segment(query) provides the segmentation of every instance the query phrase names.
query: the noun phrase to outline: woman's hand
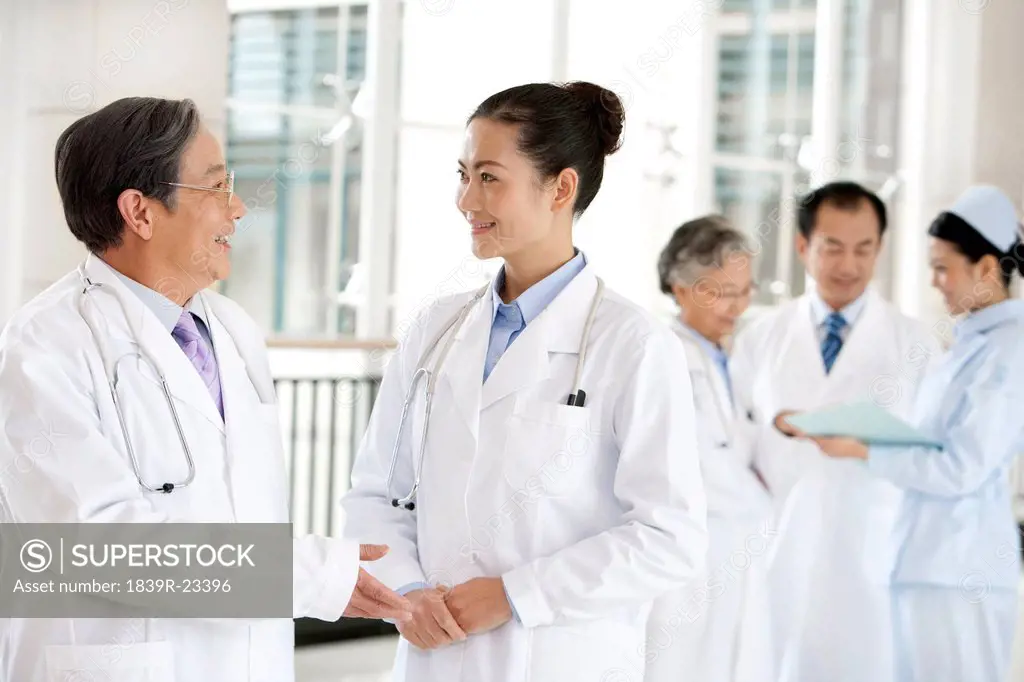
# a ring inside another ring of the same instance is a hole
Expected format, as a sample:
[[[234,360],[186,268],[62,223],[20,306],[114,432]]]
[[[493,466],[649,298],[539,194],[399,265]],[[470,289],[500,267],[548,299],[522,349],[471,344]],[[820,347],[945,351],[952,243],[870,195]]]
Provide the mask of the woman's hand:
[[[410,619],[397,623],[397,629],[402,636],[419,649],[427,650],[441,647],[465,640],[467,635],[459,626],[446,604],[444,588],[427,588],[410,591],[406,596],[412,606],[412,615]]]
[[[484,632],[501,626],[512,618],[512,610],[505,593],[501,578],[487,577],[489,578],[475,578],[458,585],[445,595],[445,601],[449,610],[462,629],[469,634]]]
[[[798,414],[798,412],[793,410],[786,410],[777,414],[774,420],[774,427],[780,432],[788,437],[799,438],[805,435],[802,431],[786,421],[786,417]]]
[[[862,442],[853,438],[845,437],[818,437],[809,439],[817,444],[823,452],[831,457],[838,458],[846,458],[866,460],[868,457],[868,446]]]

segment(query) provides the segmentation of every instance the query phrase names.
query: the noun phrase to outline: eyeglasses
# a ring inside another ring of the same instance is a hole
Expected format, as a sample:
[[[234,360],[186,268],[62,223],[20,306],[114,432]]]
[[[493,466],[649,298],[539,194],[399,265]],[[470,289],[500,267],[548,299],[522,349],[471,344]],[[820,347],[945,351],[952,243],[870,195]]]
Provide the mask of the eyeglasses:
[[[225,193],[226,195],[225,207],[230,207],[234,192],[234,185],[235,173],[232,169],[228,174],[225,180],[217,185],[227,184],[227,187],[215,186],[204,186],[172,182],[162,182],[161,184],[187,189]]]
[[[729,301],[742,299],[751,297],[757,294],[760,290],[758,284],[754,282],[752,282],[747,289],[739,290],[731,289],[733,290],[724,291],[720,293],[720,298]]]

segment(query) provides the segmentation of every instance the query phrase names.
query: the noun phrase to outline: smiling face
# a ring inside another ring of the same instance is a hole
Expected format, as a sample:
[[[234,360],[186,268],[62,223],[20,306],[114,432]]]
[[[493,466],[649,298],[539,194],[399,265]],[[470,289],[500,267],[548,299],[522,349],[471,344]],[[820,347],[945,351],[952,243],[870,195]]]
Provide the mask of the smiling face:
[[[929,261],[932,272],[931,285],[942,295],[946,309],[953,316],[971,312],[1005,299],[1009,293],[1002,281],[1001,267],[997,258],[992,255],[984,256],[974,263],[952,243],[943,239],[930,237]]]
[[[875,265],[881,248],[881,232],[878,217],[868,201],[864,200],[853,210],[837,207],[825,202],[818,208],[813,229],[808,240],[802,234],[797,236],[797,251],[808,272],[814,280],[820,297],[835,310],[839,310],[853,302],[862,295],[873,277]]]
[[[473,253],[481,259],[500,257],[505,260],[536,256],[571,244],[571,207],[576,185],[576,172],[569,168],[552,180],[543,183],[532,164],[517,148],[517,126],[476,118],[467,125],[463,149],[458,162],[459,186],[455,203],[471,227]]]
[[[230,275],[230,236],[235,232],[235,222],[247,213],[244,204],[237,195],[228,193],[229,181],[221,148],[215,137],[202,126],[183,154],[179,176],[177,182],[184,185],[213,188],[220,191],[180,187],[176,189],[174,207],[169,209],[159,202],[153,202],[153,220],[150,240],[147,246],[156,260],[162,262],[169,272],[177,272],[201,290]]]
[[[723,265],[719,267],[710,267],[689,287],[673,285],[673,293],[682,311],[683,322],[712,342],[719,343],[734,332],[737,321],[749,306],[753,291],[751,260],[749,255],[738,251],[725,256]]]

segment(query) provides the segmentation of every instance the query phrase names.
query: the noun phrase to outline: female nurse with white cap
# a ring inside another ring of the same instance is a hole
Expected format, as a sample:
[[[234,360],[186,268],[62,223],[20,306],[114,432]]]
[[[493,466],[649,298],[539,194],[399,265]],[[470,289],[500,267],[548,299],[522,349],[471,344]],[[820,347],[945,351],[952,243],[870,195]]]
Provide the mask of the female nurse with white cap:
[[[913,422],[919,430],[942,444],[942,448],[869,446],[849,438],[815,439],[828,455],[863,459],[868,469],[907,491],[900,518],[901,547],[892,578],[897,679],[903,682],[1004,681],[1008,675],[1017,610],[1017,591],[1021,573],[1019,532],[1012,510],[1008,471],[1015,456],[1024,451],[1024,301],[1010,299],[1009,286],[1014,270],[1024,275],[1024,252],[1013,202],[995,187],[980,186],[969,189],[931,224],[930,261],[934,286],[943,295],[948,312],[957,319],[952,346],[918,391]]]

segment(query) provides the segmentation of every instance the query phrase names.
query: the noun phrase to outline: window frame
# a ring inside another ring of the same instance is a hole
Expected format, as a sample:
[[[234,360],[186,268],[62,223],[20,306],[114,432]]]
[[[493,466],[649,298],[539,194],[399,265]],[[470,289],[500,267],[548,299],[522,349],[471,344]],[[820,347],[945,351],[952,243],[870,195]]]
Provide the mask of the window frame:
[[[717,145],[719,101],[721,38],[751,35],[756,27],[752,11],[724,11],[719,3],[713,22],[709,22],[710,36],[706,53],[709,87],[705,113],[710,144],[706,147],[708,180],[701,185],[699,203],[717,207],[715,175],[717,170],[741,172],[768,172],[778,174],[783,195],[779,199],[774,281],[785,284],[783,292],[770,295],[771,301],[762,300],[756,305],[775,305],[801,294],[807,281],[796,261],[794,245],[797,230],[795,193],[801,188],[803,176],[808,176],[812,186],[840,177],[851,177],[874,189],[898,187],[897,160],[879,161],[882,146],[893,155],[900,142],[893,133],[889,139],[872,142],[863,138],[851,139],[844,117],[848,97],[865,96],[864,109],[872,106],[870,100],[879,96],[862,92],[846,93],[843,75],[848,55],[844,27],[849,0],[817,0],[816,7],[800,7],[797,0],[791,0],[789,8],[769,9],[763,23],[768,36],[789,35],[787,91],[787,120],[791,120],[797,97],[798,42],[801,34],[812,34],[814,42],[814,69],[810,133],[806,138],[789,140],[784,159],[775,159],[738,152],[719,151]],[[888,289],[892,265],[888,254],[883,254],[876,275],[883,289]],[[843,148],[852,144],[864,146],[848,163]],[[769,297],[773,282],[761,282],[762,296]],[[861,6],[858,18],[866,22],[871,12]],[[866,23],[862,30],[870,31],[877,26]],[[854,85],[864,86],[859,78]],[[882,11],[872,5],[871,11]]]
[[[315,336],[344,337],[359,336],[359,307],[364,296],[347,295],[341,286],[343,246],[346,239],[354,237],[357,251],[352,254],[354,276],[365,257],[362,241],[367,221],[361,201],[366,192],[360,190],[359,225],[348,225],[350,183],[357,179],[357,189],[364,190],[368,163],[364,130],[361,153],[352,167],[353,153],[341,139],[328,145],[327,212],[323,260],[310,260],[311,266],[322,270],[323,291],[317,292],[321,299],[315,319],[310,326]],[[234,22],[234,15],[329,9],[337,9],[334,70],[332,74],[337,95],[333,106],[282,103],[268,100],[228,97],[225,105],[229,115],[255,111],[271,112],[282,117],[286,130],[293,121],[318,121],[316,130],[325,133],[346,116],[351,120],[350,126],[361,124],[348,83],[350,40],[353,8],[364,7],[367,17],[367,62],[359,90],[370,87],[370,50],[374,39],[370,16],[376,0],[235,0],[228,5]],[[286,215],[276,218],[273,242],[273,299],[270,325],[267,331],[270,336],[290,335],[285,310],[289,297]],[[350,334],[338,331],[347,308],[352,321]],[[286,198],[279,195],[274,204],[286,205]],[[279,185],[277,193],[287,191]]]

